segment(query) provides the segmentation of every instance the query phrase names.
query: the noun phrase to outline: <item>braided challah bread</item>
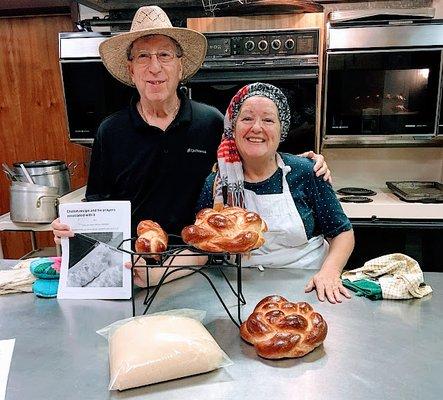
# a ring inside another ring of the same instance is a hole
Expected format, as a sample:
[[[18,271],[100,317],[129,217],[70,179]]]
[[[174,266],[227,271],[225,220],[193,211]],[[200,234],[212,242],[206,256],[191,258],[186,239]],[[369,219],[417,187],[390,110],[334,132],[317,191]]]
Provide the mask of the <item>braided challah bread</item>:
[[[258,214],[243,209],[238,207],[227,207],[218,212],[209,208],[203,209],[197,214],[195,224],[183,228],[181,235],[184,241],[203,251],[214,252],[219,252],[242,253],[258,248],[264,243],[263,232],[267,231],[267,227],[265,223]]]
[[[137,233],[138,237],[135,243],[135,248],[136,252],[143,253],[151,253],[162,252],[167,249],[168,241],[168,236],[158,223],[150,220],[143,220],[138,224],[137,229]]]
[[[301,357],[312,351],[316,347],[323,343],[327,333],[327,325],[321,315],[315,312],[311,306],[305,302],[293,303],[280,296],[274,295],[265,298],[260,301],[255,308],[254,311],[240,327],[240,335],[246,341],[254,345],[258,355],[264,358],[271,359]]]

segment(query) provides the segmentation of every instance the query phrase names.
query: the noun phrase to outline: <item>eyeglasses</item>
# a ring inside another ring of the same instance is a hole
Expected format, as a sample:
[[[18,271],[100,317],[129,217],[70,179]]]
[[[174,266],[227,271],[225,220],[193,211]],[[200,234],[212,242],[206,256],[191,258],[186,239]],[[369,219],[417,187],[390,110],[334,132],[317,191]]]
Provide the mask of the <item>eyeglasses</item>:
[[[142,50],[133,55],[129,56],[129,60],[133,61],[138,64],[142,65],[146,65],[151,62],[151,58],[155,55],[157,59],[160,63],[165,64],[170,63],[175,57],[179,58],[182,56],[177,54],[170,50],[160,50],[156,52],[150,52]]]

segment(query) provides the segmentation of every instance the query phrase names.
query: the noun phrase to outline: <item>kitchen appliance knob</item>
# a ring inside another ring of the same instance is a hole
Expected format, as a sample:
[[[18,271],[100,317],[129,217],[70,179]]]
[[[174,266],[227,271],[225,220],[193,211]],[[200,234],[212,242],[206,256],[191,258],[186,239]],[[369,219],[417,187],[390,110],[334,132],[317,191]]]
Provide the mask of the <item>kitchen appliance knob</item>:
[[[271,43],[271,45],[272,49],[277,50],[279,50],[280,49],[282,44],[280,40],[278,39],[274,39]]]
[[[287,39],[285,42],[285,48],[289,50],[290,50],[294,49],[295,45],[295,43],[293,39]]]
[[[265,40],[260,40],[258,44],[258,46],[259,50],[264,51],[268,48],[268,42]]]
[[[244,46],[247,51],[252,51],[255,47],[255,43],[251,40],[249,40],[245,42]]]

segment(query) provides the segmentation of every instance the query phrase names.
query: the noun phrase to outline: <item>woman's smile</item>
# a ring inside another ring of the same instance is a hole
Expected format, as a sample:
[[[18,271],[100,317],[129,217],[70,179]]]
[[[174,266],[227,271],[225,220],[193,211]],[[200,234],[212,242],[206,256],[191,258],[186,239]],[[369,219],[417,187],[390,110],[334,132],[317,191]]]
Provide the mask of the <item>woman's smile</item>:
[[[265,142],[265,139],[258,137],[248,137],[244,138],[249,142],[252,143],[256,144],[254,143],[260,144]]]

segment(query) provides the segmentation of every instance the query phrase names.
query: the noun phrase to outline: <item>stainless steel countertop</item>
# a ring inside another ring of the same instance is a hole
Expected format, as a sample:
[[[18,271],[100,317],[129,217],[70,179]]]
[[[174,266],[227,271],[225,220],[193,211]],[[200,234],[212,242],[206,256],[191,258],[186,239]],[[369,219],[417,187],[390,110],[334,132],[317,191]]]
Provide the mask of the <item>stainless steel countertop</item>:
[[[263,272],[254,269],[243,271],[244,294],[248,303],[242,308],[244,320],[262,296],[279,294],[293,301],[308,301],[321,313],[328,323],[329,331],[323,346],[302,358],[277,361],[264,360],[256,356],[254,349],[240,339],[237,328],[230,320],[204,278],[196,274],[163,286],[152,306],[153,311],[181,308],[207,309],[208,313],[204,323],[219,344],[234,362],[231,366],[205,374],[120,392],[108,392],[108,365],[107,342],[94,332],[114,321],[131,316],[131,301],[106,301],[39,299],[30,294],[0,296],[0,339],[16,338],[6,396],[6,400],[43,399],[166,399],[170,400],[179,399],[301,399],[441,399],[443,391],[443,274],[426,273],[425,278],[435,291],[432,295],[420,300],[393,301],[385,300],[375,302],[357,297],[338,305],[318,302],[314,294],[305,294],[302,288],[313,271],[299,270],[267,270]],[[212,276],[232,311],[236,312],[236,300],[223,281],[214,272]],[[233,278],[236,274],[231,270],[227,275]]]

